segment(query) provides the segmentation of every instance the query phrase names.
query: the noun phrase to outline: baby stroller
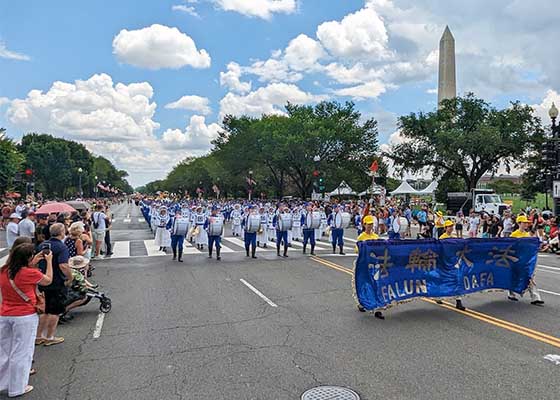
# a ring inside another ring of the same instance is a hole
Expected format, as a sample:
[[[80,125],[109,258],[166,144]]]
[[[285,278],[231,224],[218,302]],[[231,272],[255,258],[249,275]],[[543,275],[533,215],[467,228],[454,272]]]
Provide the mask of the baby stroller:
[[[93,288],[87,286],[84,276],[81,270],[87,265],[88,261],[85,257],[78,256],[70,258],[69,264],[72,268],[72,283],[67,292],[67,299],[64,306],[68,307],[81,300],[81,303],[75,305],[71,308],[81,307],[89,303],[93,299],[99,299],[100,303],[99,308],[102,313],[108,313],[112,308],[111,300],[105,293]]]

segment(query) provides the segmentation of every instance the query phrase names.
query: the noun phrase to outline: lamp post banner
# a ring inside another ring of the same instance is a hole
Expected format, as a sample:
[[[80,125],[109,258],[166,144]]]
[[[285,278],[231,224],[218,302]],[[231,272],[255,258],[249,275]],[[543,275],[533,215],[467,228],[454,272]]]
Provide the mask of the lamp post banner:
[[[539,246],[539,238],[507,238],[485,239],[465,239],[388,241],[372,240],[358,243],[358,255],[354,276],[355,297],[359,304],[367,310],[382,309],[420,297],[437,298],[451,297],[495,289],[510,290],[521,295],[526,290],[535,271]]]

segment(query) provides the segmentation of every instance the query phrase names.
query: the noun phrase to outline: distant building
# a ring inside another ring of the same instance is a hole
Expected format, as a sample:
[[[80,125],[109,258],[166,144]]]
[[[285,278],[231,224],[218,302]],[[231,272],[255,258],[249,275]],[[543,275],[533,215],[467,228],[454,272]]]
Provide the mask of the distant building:
[[[514,184],[522,184],[522,177],[518,175],[511,175],[503,174],[498,176],[494,175],[484,175],[479,181],[477,185],[478,188],[487,188],[489,184],[500,180],[505,181],[509,181]]]

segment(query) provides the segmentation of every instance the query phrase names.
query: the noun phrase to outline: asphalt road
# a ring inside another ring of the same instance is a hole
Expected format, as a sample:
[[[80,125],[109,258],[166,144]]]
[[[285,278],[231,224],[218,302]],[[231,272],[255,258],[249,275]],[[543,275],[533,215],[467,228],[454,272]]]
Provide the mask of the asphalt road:
[[[170,256],[156,255],[150,247],[151,236],[136,206],[122,205],[113,208],[116,220],[112,234],[114,242],[129,242],[118,247],[123,258],[96,261],[95,280],[112,299],[113,309],[104,319],[100,330],[98,301],[76,310],[73,323],[59,327],[58,333],[66,338],[65,343],[51,347],[37,347],[35,357],[38,374],[30,379],[36,390],[26,399],[273,399],[299,399],[304,390],[321,385],[341,385],[355,390],[364,399],[508,399],[516,398],[559,399],[560,366],[544,359],[547,354],[560,354],[560,260],[555,256],[540,256],[536,279],[546,303],[545,307],[532,306],[526,298],[516,303],[507,301],[504,293],[475,294],[465,298],[466,312],[460,312],[449,306],[418,300],[389,310],[385,321],[357,312],[352,294],[350,270],[354,256],[332,257],[323,249],[317,258],[302,255],[298,247],[291,248],[288,259],[278,259],[274,251],[259,251],[257,260],[246,259],[244,252],[233,243],[224,242],[231,252],[224,254],[220,263],[194,251],[186,256],[183,264],[172,262]]]

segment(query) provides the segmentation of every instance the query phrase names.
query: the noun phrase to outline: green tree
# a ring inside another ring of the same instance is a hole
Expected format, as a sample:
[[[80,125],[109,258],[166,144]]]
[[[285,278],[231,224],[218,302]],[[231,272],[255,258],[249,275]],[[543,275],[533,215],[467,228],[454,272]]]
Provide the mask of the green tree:
[[[5,191],[13,189],[13,180],[16,173],[20,172],[24,162],[24,157],[18,150],[16,145],[13,140],[7,137],[6,132],[4,128],[0,128],[0,194]]]
[[[414,172],[429,168],[437,176],[442,176],[446,173],[462,179],[468,189],[475,188],[480,178],[488,172],[495,172],[502,165],[508,169],[515,165],[523,165],[535,150],[542,140],[543,132],[539,118],[535,116],[531,107],[515,102],[505,109],[499,110],[471,94],[442,102],[440,109],[427,113],[420,112],[400,117],[398,125],[404,139],[402,143],[393,145],[387,156],[393,159],[397,168]]]
[[[498,179],[488,184],[488,188],[489,187],[499,194],[513,194],[520,193],[521,187],[517,184],[509,180],[503,179]]]

